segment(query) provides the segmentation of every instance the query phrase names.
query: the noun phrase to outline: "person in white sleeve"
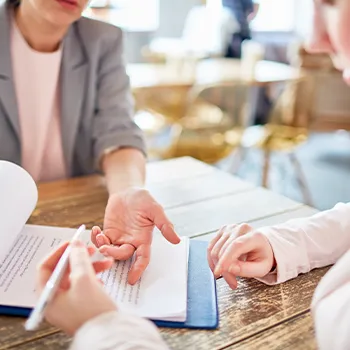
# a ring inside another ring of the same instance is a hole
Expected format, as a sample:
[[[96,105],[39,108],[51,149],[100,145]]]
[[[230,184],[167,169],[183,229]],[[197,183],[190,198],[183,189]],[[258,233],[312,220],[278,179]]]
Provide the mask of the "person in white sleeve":
[[[312,304],[312,311],[314,318],[317,339],[320,350],[350,350],[350,335],[348,328],[350,321],[350,204],[340,203],[330,210],[319,213],[309,218],[291,220],[283,224],[263,228],[256,230],[246,224],[240,225],[231,225],[223,227],[208,248],[208,258],[210,266],[217,278],[222,275],[233,290],[237,288],[237,277],[255,278],[269,285],[281,283],[296,277],[301,273],[306,273],[315,268],[331,265],[337,262],[321,281],[315,292]]]

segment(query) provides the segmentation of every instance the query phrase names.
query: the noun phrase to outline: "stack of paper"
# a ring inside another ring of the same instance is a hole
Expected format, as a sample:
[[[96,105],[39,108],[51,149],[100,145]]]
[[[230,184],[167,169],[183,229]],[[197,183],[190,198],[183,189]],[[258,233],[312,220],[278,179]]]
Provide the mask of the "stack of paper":
[[[127,284],[127,273],[131,265],[132,260],[116,262],[110,270],[101,274],[101,278],[105,285],[106,289],[109,294],[116,302],[120,309],[144,317],[155,320],[183,322],[186,320],[187,312],[187,291],[188,269],[189,241],[187,237],[182,238],[181,244],[173,245],[168,242],[160,235],[155,232],[152,246],[150,263],[139,282],[133,286]]]

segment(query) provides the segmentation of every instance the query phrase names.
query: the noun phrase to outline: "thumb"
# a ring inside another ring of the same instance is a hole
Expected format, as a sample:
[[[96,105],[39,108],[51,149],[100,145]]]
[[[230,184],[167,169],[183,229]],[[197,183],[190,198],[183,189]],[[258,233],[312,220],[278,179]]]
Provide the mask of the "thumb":
[[[71,245],[70,260],[71,278],[72,284],[83,277],[95,277],[95,273],[90,259],[88,251],[85,245],[80,241],[74,241]]]
[[[161,232],[162,234],[170,243],[177,244],[181,241],[179,237],[175,231],[173,225],[167,217],[165,213],[163,208],[158,204],[156,204],[151,212],[151,219],[155,225]]]
[[[110,240],[104,233],[101,233],[97,235],[96,238],[97,247],[99,248],[105,245],[111,245],[111,241]]]
[[[221,275],[223,271],[228,271],[230,267],[233,269],[234,265],[236,270],[242,265],[238,265],[239,258],[247,254],[255,249],[257,244],[253,237],[251,237],[247,236],[242,236],[231,242],[230,246],[226,248],[224,253],[219,260],[217,264],[216,268],[214,272],[217,276]],[[230,273],[235,274],[235,271]]]

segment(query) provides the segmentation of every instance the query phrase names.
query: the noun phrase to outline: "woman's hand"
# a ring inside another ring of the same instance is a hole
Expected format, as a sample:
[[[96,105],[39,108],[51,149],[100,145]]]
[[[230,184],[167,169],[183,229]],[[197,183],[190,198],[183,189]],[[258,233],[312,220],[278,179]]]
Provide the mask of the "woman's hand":
[[[117,307],[105,292],[96,274],[110,268],[113,262],[112,258],[101,261],[91,263],[89,255],[92,255],[95,249],[92,247],[86,248],[82,242],[77,241],[72,243],[69,266],[55,297],[46,308],[45,317],[49,323],[61,329],[69,335],[74,335],[77,330],[86,322],[106,312],[114,311]],[[41,293],[66,248],[68,247],[69,243],[64,243],[51,254],[39,267],[37,278],[37,288],[39,293]]]
[[[225,226],[219,231],[217,235],[210,243],[208,249],[208,259],[210,267],[216,278],[222,276],[233,290],[237,288],[237,276],[255,278],[262,277],[268,274],[272,269],[275,264],[273,250],[267,238],[247,224],[233,225]]]
[[[132,187],[119,193],[110,196],[106,209],[104,221],[104,232],[102,233],[100,229],[96,227],[92,230],[91,240],[100,250],[104,254],[112,257],[117,260],[126,260],[130,258],[136,253],[136,258],[130,270],[128,277],[129,284],[135,284],[139,279],[149,263],[152,238],[154,227],[157,227],[168,241],[174,244],[180,243],[180,239],[176,233],[172,224],[167,217],[161,205],[160,206],[146,189]]]

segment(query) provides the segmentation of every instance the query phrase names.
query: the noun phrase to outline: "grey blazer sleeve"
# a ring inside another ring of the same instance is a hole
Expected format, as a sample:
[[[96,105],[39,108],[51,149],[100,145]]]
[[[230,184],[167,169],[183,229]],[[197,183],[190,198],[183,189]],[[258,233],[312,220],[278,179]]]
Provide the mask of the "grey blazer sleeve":
[[[95,166],[98,170],[101,158],[105,151],[112,149],[129,148],[135,148],[146,154],[145,144],[142,132],[133,121],[134,107],[133,99],[131,94],[129,77],[127,76],[123,57],[123,36],[121,30],[118,29],[120,35],[117,35],[115,39],[109,37],[108,49],[101,58],[98,73],[96,111],[92,125],[93,150],[94,152]]]

